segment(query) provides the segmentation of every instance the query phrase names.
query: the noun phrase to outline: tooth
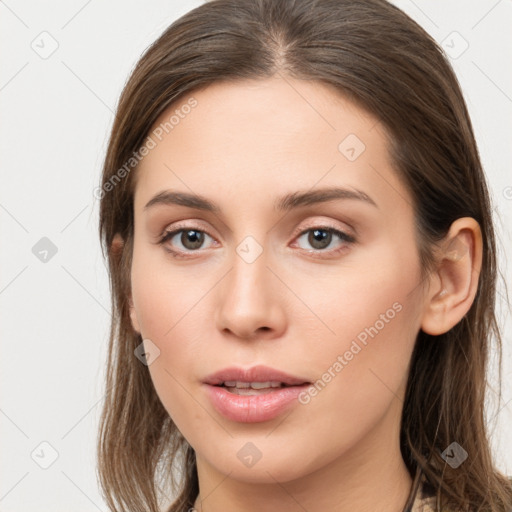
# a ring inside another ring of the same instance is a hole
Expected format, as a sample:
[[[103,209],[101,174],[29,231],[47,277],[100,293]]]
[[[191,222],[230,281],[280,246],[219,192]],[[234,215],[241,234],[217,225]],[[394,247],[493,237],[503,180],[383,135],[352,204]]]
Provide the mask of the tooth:
[[[269,382],[255,382],[251,383],[251,387],[254,389],[262,389],[272,387],[274,387],[272,382],[268,381]]]
[[[224,386],[229,388],[244,389],[252,388],[253,389],[258,390],[270,388],[279,388],[285,385],[278,381],[254,382],[230,381],[225,381],[223,384]]]

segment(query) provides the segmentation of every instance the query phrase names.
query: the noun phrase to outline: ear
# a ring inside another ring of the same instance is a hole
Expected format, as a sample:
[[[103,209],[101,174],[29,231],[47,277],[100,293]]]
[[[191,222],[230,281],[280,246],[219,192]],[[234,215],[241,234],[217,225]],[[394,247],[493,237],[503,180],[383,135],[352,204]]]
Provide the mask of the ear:
[[[111,245],[110,250],[112,254],[116,259],[121,258],[122,253],[124,249],[124,240],[119,233],[115,234]],[[132,326],[136,333],[140,334],[140,328],[136,314],[132,296],[131,290],[128,295],[129,313]]]
[[[426,334],[439,335],[448,331],[460,321],[469,310],[476,295],[482,262],[482,238],[480,226],[474,218],[464,217],[454,221],[441,245],[437,267],[429,278],[429,286],[422,318],[421,328]]]

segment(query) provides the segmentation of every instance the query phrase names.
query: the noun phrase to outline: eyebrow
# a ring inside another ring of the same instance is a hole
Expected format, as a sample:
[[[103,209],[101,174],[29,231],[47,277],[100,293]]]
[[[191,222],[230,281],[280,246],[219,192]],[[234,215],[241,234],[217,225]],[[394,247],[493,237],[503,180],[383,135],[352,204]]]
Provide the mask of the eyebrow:
[[[350,189],[335,187],[304,191],[299,191],[285,195],[274,202],[274,209],[278,211],[289,211],[296,208],[337,200],[358,200],[366,203],[378,208],[374,200],[364,192],[356,189]],[[156,205],[179,205],[220,214],[221,210],[217,205],[203,196],[191,193],[167,191],[163,191],[154,196],[144,207],[144,211]]]

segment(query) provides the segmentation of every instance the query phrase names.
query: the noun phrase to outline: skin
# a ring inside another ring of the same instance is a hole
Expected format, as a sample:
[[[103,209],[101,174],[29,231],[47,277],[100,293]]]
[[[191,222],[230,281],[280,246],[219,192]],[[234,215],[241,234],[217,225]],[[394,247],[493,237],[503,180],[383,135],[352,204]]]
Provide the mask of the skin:
[[[420,328],[434,335],[447,331],[463,317],[474,299],[481,262],[481,233],[473,218],[457,219],[438,251],[438,266],[422,284],[411,196],[390,164],[385,131],[379,121],[326,85],[275,76],[264,80],[214,84],[194,94],[198,105],[144,157],[137,169],[134,202],[134,240],[130,298],[132,328],[159,348],[160,354],[148,368],[159,397],[175,423],[196,452],[200,492],[194,508],[203,511],[368,511],[397,512],[404,506],[412,481],[399,452],[399,430],[407,373],[416,335]],[[353,340],[397,303],[402,307],[308,404],[297,404],[273,420],[251,424],[233,422],[221,416],[211,404],[200,383],[208,375],[224,367],[263,364],[315,382],[349,349]],[[354,199],[339,199],[278,213],[273,207],[275,199],[288,193],[334,186],[365,192],[377,205]],[[151,198],[165,190],[201,194],[219,206],[221,214],[173,204],[144,208]],[[163,245],[157,243],[165,231],[178,227],[206,231],[203,245],[196,249],[178,234]],[[356,238],[351,244],[334,235],[321,249],[306,229],[333,227]],[[367,148],[352,162],[337,147],[350,134],[355,134]],[[235,250],[247,236],[253,237],[262,254],[249,264]],[[236,455],[250,441],[261,452],[261,460],[247,468]],[[189,257],[175,259],[164,247],[173,249]],[[179,105],[173,105],[156,124],[168,118]]]

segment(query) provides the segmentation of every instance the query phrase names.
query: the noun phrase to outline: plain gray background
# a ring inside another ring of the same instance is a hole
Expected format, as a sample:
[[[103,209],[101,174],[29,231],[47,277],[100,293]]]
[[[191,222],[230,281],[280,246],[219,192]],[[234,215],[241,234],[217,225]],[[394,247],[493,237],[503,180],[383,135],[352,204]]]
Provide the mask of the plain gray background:
[[[1,126],[1,161],[0,218],[1,223],[0,304],[2,345],[0,418],[1,446],[0,511],[107,511],[97,488],[95,464],[95,440],[103,396],[103,370],[106,359],[110,304],[107,276],[97,235],[98,203],[92,192],[96,188],[116,102],[131,69],[147,46],[176,18],[202,2],[198,1],[86,1],[22,2],[0,1],[2,63],[0,75]],[[512,37],[512,2],[508,0],[449,1],[403,0],[395,2],[441,43],[449,54],[464,91],[491,189],[501,247],[500,258],[508,283],[512,281],[506,259],[512,256],[512,136]],[[496,424],[493,443],[500,469],[512,475],[512,388],[511,321],[504,308],[499,315],[505,337],[504,389],[502,403],[490,402],[490,417]]]

